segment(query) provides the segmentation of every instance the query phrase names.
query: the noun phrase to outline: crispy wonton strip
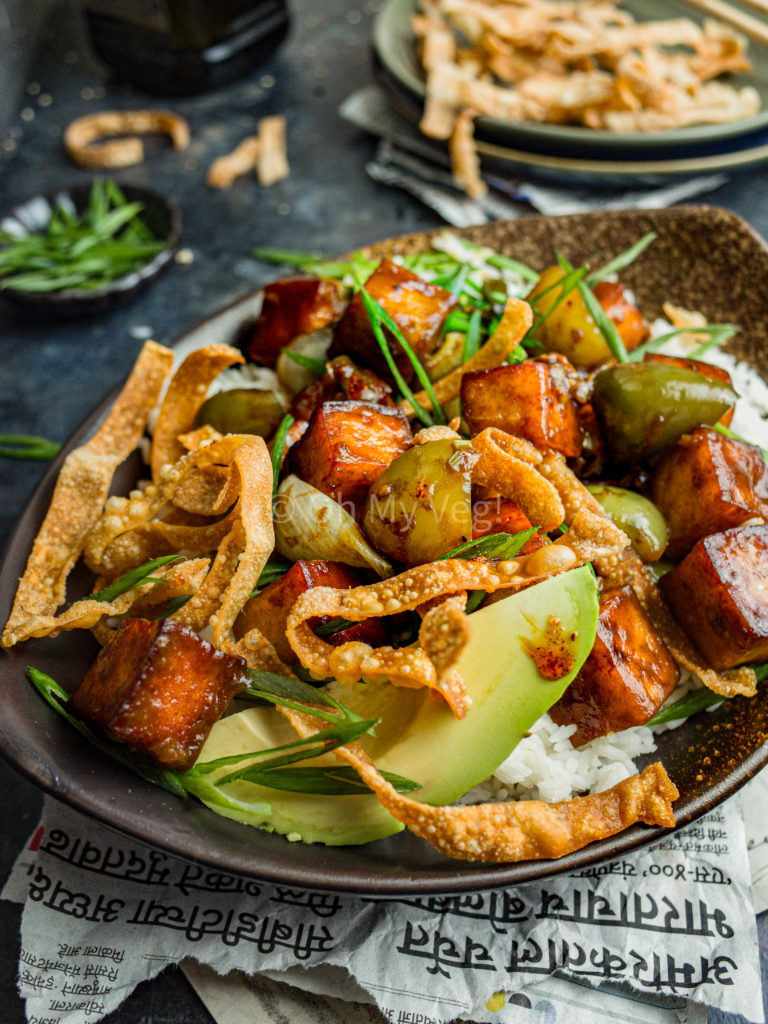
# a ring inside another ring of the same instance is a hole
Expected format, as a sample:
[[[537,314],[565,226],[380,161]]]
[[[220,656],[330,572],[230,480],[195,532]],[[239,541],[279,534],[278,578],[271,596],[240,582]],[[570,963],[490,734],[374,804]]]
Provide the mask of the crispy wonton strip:
[[[170,350],[149,341],[145,345],[124,387],[97,433],[88,442],[69,453],[62,466],[47,514],[38,533],[17,591],[12,611],[3,635],[3,645],[9,647],[19,641],[25,632],[23,623],[32,616],[53,614],[65,599],[66,580],[82,549],[86,534],[100,514],[116,468],[136,447],[172,366],[173,355]]]
[[[203,443],[220,439],[224,436],[210,424],[203,424],[203,425],[179,436],[178,439],[185,451],[192,451],[200,447]]]
[[[232,629],[233,623],[254,589],[262,570],[274,547],[274,534],[272,522],[272,467],[268,451],[262,438],[251,435],[234,452],[233,461],[239,480],[239,498],[229,531],[220,544],[214,563],[204,583],[175,616],[176,621],[198,631],[210,623],[212,627],[214,646],[245,659],[249,666],[285,674],[291,673],[279,658],[268,640],[255,628],[235,643]]]
[[[260,148],[257,165],[257,174],[260,186],[270,186],[287,177],[289,173],[289,166],[286,153],[286,122],[283,116],[277,115],[263,118],[259,123],[258,137]]]
[[[34,637],[55,636],[62,632],[78,629],[91,629],[103,618],[125,614],[143,597],[153,591],[157,584],[151,580],[120,595],[110,602],[100,601],[87,597],[75,602],[58,616],[42,614],[26,618],[19,626],[14,643]],[[176,567],[162,567],[154,575],[156,579],[165,579]]]
[[[531,307],[522,300],[510,297],[507,301],[504,313],[494,333],[475,355],[464,364],[434,383],[433,387],[437,400],[442,404],[457,396],[460,392],[462,376],[467,372],[494,368],[502,364],[507,356],[520,341],[532,325],[533,317]],[[431,410],[431,403],[425,391],[421,391],[415,396],[419,402],[427,408]],[[404,400],[398,403],[408,417],[416,415],[409,402]]]
[[[184,454],[185,448],[178,437],[194,428],[196,415],[203,404],[210,386],[223,370],[232,365],[244,362],[244,357],[237,349],[226,345],[210,345],[189,354],[172,378],[162,404],[153,435],[151,462],[153,483],[157,483],[164,466],[175,463]]]
[[[678,663],[693,673],[711,690],[726,697],[737,695],[752,696],[756,691],[756,677],[753,669],[745,666],[718,673],[707,664],[671,613],[637,553],[629,546],[618,547],[618,542],[614,550],[598,554],[591,558],[599,574],[611,585],[630,584]],[[570,525],[586,512],[602,523],[607,536],[613,531],[626,538],[625,534],[614,525],[602,507],[566,465],[563,458],[552,453],[545,456],[540,469],[554,485],[562,498],[565,509],[565,521]]]
[[[449,148],[455,184],[472,198],[478,199],[486,195],[488,190],[481,174],[480,160],[474,141],[474,119],[477,113],[469,108],[465,108],[457,116],[449,142]]]
[[[133,136],[152,133],[163,133],[169,135],[175,149],[185,149],[189,143],[189,128],[187,122],[180,116],[168,111],[137,110],[103,112],[78,118],[67,127],[64,136],[65,147],[70,157],[79,165],[85,167],[124,167],[143,162],[144,156],[144,144],[140,138],[133,137],[101,142],[96,141],[109,136],[129,135]]]
[[[113,496],[106,503],[104,513],[93,525],[84,540],[84,556],[86,564],[93,572],[111,576],[115,575],[108,553],[110,546],[117,538],[147,523],[168,504],[185,475],[197,468],[208,465],[230,465],[236,448],[253,435],[228,435],[219,441],[213,442],[184,455],[175,465],[163,471],[162,477],[158,485],[151,484],[143,491],[133,491],[129,498]],[[211,547],[196,546],[195,550],[201,552],[217,546],[219,540],[214,540]],[[213,527],[205,526],[198,528],[204,531],[217,528],[215,523]],[[140,559],[128,564],[139,564]],[[196,527],[183,527],[193,531]],[[118,560],[122,566],[126,554],[122,560]],[[167,531],[169,524],[163,524]]]
[[[467,600],[467,591],[462,591],[443,600],[425,612],[419,632],[419,641],[435,667],[443,696],[456,717],[464,718],[472,703],[461,676],[453,667],[457,662],[471,636],[471,622],[465,611]]]
[[[392,685],[416,688],[427,687],[447,701],[459,718],[467,706],[462,684],[460,690],[452,669],[469,635],[470,625],[463,611],[464,590],[481,589],[491,592],[501,589],[519,589],[544,579],[525,575],[524,560],[507,560],[496,563],[476,560],[446,559],[408,569],[396,577],[374,584],[346,590],[324,587],[313,588],[298,597],[288,617],[285,635],[304,667],[319,677],[335,677],[340,683],[350,685],[365,677],[386,678]],[[425,614],[422,641],[424,645],[397,649],[386,646],[375,649],[364,643],[353,641],[334,647],[315,635],[308,621],[317,616],[343,617],[355,622],[416,609],[431,602],[454,595],[456,600],[442,601]],[[445,625],[453,637],[439,636]]]
[[[547,531],[554,529],[564,521],[564,509],[556,489],[535,467],[542,459],[536,448],[523,439],[505,433],[497,428],[487,428],[472,439],[472,445],[481,456],[473,470],[473,481],[517,502],[531,522]]]
[[[206,182],[209,186],[221,189],[227,189],[231,187],[235,179],[251,171],[257,164],[261,150],[260,138],[256,135],[244,138],[233,151],[215,160],[209,169],[206,178]]]
[[[187,597],[192,594],[200,587],[206,576],[210,563],[210,558],[189,559],[169,566],[164,576],[164,582],[158,583],[144,594],[138,596],[128,610],[129,616],[152,619],[158,618],[167,612],[168,602],[177,597]],[[112,628],[105,617],[99,620],[90,630],[101,646],[105,646],[113,639],[117,632],[117,627]],[[103,578],[96,581],[95,590],[109,582]],[[163,578],[162,571],[155,574],[157,578]],[[175,618],[178,611],[166,617]]]
[[[203,554],[216,550],[229,531],[235,514],[234,510],[226,517],[216,522],[199,526],[178,525],[157,521],[141,524],[117,537],[109,544],[102,557],[98,568],[112,579],[150,559],[183,551],[186,555]]]
[[[675,819],[671,803],[680,795],[660,763],[655,763],[606,791],[551,804],[540,801],[527,801],[436,807],[418,802],[398,793],[380,774],[360,745],[356,743],[337,748],[335,756],[351,765],[388,811],[411,831],[431,844],[447,856],[462,860],[501,863],[562,857],[595,841],[615,835],[636,823],[674,827]],[[303,738],[316,732],[321,723],[311,716],[282,707],[281,712]]]
[[[176,508],[195,515],[209,516],[214,515],[214,507],[221,504],[227,499],[222,497],[222,493],[226,486],[231,488],[231,475],[224,466],[206,466],[184,478],[180,483],[173,496],[173,504]],[[226,501],[225,508],[230,507],[234,498]]]
[[[239,473],[241,484],[238,505],[239,520],[242,528],[241,551],[237,567],[221,597],[219,608],[211,623],[213,627],[213,642],[218,648],[244,656],[241,650],[256,649],[259,645],[253,642],[264,639],[249,632],[238,645],[235,641],[232,630],[235,620],[252,593],[275,544],[272,513],[273,479],[271,459],[264,439],[255,436],[235,452],[234,463]]]

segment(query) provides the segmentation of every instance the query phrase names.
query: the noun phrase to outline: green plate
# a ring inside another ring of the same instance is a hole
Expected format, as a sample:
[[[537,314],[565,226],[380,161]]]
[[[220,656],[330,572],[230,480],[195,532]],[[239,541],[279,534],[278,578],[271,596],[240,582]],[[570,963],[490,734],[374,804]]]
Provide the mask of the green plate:
[[[753,86],[760,95],[764,109],[754,116],[725,124],[697,125],[661,132],[625,134],[574,126],[505,121],[482,115],[476,122],[476,134],[479,141],[493,145],[497,150],[506,149],[567,158],[620,159],[633,156],[638,161],[712,157],[708,170],[721,169],[734,149],[741,150],[746,146],[768,144],[768,138],[761,132],[768,128],[768,50],[750,41],[749,56],[753,64],[752,72],[735,75],[731,80],[736,87]],[[373,32],[373,49],[386,74],[415,100],[422,104],[425,96],[425,78],[417,60],[411,18],[417,7],[417,0],[389,0],[376,19]],[[622,6],[640,21],[686,17],[701,23],[703,17],[680,0],[625,0]],[[747,138],[754,133],[760,133],[755,139]],[[685,168],[674,173],[687,173]]]

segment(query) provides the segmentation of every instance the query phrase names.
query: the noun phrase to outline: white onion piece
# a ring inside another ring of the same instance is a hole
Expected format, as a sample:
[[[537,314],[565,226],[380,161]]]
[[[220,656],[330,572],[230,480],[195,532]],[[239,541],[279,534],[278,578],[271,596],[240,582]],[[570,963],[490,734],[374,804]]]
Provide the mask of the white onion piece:
[[[280,383],[290,395],[295,395],[315,380],[318,376],[310,369],[302,366],[284,352],[280,353],[276,365],[276,373]],[[325,327],[294,338],[285,348],[298,354],[325,361],[332,341],[332,329]]]
[[[277,550],[285,557],[293,561],[301,559],[321,559],[341,562],[350,566],[370,567],[382,578],[390,577],[393,572],[391,565],[370,545],[356,521],[338,502],[294,475],[290,475],[279,486],[275,503],[274,524]]]

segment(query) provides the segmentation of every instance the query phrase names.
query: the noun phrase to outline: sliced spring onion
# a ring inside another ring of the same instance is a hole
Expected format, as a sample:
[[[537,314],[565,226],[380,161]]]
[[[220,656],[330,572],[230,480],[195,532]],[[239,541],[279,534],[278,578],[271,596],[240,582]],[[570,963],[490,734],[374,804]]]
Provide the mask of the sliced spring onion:
[[[640,361],[647,352],[656,352],[668,342],[681,335],[697,333],[708,335],[708,340],[693,351],[687,354],[685,358],[699,358],[711,348],[718,346],[723,343],[739,331],[738,325],[724,323],[692,328],[678,328],[648,340],[639,345],[628,354],[628,361]]]
[[[174,562],[180,561],[182,556],[175,554],[152,559],[129,571],[102,589],[88,596],[88,600],[93,600],[99,602],[110,602],[125,593],[147,582],[164,582],[160,579],[154,579],[152,575],[156,570]]]
[[[600,303],[585,280],[579,280],[577,287],[588,311],[604,338],[611,352],[619,363],[628,362],[628,355],[624,343],[615,326],[603,309]],[[574,269],[562,253],[557,253],[558,262],[563,269],[569,273]]]
[[[375,336],[389,368],[403,397],[410,403],[420,421],[426,426],[447,423],[443,411],[435,395],[431,382],[417,357],[392,318],[366,290],[359,284],[359,291]],[[390,331],[409,359],[419,380],[427,394],[432,405],[432,415],[418,401],[403,377],[393,357],[387,340],[384,334],[383,326]]]
[[[703,687],[687,694],[672,704],[659,710],[645,725],[652,726],[680,719],[686,718],[698,712],[714,706],[723,702],[723,696],[705,687]]]
[[[532,528],[513,534],[502,533],[492,534],[469,541],[441,556],[439,560],[454,558],[470,559],[480,557],[490,559],[494,558],[507,559],[514,558],[531,537],[537,532],[537,527]]]
[[[295,421],[291,415],[286,414],[283,418],[275,434],[272,444],[271,459],[273,475],[273,498],[278,490],[279,479],[286,443],[287,433]]]
[[[656,232],[650,231],[631,247],[609,260],[604,266],[588,275],[586,281],[589,287],[593,287],[611,274],[619,272],[635,261],[639,256],[658,236]]]
[[[0,434],[0,457],[12,459],[38,461],[50,461],[60,452],[61,445],[55,442],[39,436],[19,434]]]

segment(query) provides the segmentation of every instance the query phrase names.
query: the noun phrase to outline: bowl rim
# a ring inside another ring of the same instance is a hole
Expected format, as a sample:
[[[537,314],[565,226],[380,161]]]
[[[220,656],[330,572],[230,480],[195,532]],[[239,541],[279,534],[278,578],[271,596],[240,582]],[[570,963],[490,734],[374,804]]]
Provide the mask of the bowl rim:
[[[37,732],[38,749],[29,748],[8,718],[0,720],[0,755],[35,784],[77,810],[134,839],[176,855],[226,871],[271,882],[375,896],[396,896],[452,893],[517,884],[587,867],[658,841],[692,822],[734,793],[768,762],[768,738],[749,752],[721,782],[710,785],[679,807],[675,829],[636,825],[614,837],[594,843],[558,860],[497,864],[455,862],[445,858],[438,869],[419,870],[408,863],[409,851],[424,845],[406,832],[362,847],[331,848],[318,844],[291,844],[310,852],[305,859],[313,865],[309,872],[302,863],[283,859],[286,839],[222,818],[198,804],[180,829],[172,818],[181,816],[179,800],[142,781],[88,745],[84,748],[91,775],[97,778],[100,763],[126,782],[133,804],[126,809],[116,796],[104,801],[92,790],[71,785],[66,770],[55,764]],[[22,568],[65,455],[96,427],[119,391],[117,387],[89,413],[43,476],[12,532],[0,568],[0,581],[17,577],[20,557]],[[741,218],[731,212],[705,206],[656,211],[597,212],[535,219],[552,223],[651,219],[658,224],[692,215],[703,226],[723,218],[761,250],[768,262],[768,244]],[[256,289],[235,300],[176,337],[172,347],[178,346],[195,333],[228,318],[233,323],[238,310],[253,314],[264,289]],[[28,655],[17,647],[0,658],[0,677],[17,677]],[[390,842],[399,842],[405,864],[395,861],[384,870],[373,847]],[[445,227],[428,232],[415,233],[366,247],[374,253],[380,246],[395,247],[415,239],[423,244]],[[337,869],[332,862],[334,849],[362,851],[353,868]],[[34,713],[46,723],[61,721],[41,700]],[[155,808],[171,808],[166,830],[159,836]],[[10,594],[0,591],[0,612],[10,607]],[[210,847],[211,835],[222,840],[223,845]],[[146,814],[141,795],[148,795]],[[205,828],[196,824],[202,815]],[[482,229],[465,229],[461,235]],[[259,848],[255,857],[250,846]]]

